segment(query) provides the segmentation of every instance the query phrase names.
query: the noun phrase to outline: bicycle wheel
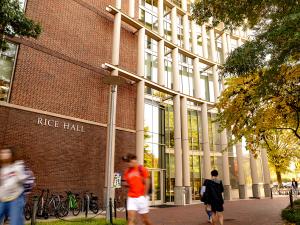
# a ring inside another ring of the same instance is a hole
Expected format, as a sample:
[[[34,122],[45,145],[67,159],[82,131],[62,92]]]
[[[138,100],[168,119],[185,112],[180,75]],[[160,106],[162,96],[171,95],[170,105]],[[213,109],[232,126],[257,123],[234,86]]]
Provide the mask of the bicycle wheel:
[[[67,216],[69,214],[69,210],[67,202],[63,201],[62,201],[58,207],[57,212],[57,217],[59,217],[59,218]]]
[[[27,203],[26,202],[24,209],[24,216],[26,220],[30,220],[32,215],[32,211],[31,206]]]
[[[90,205],[90,210],[95,214],[97,214],[99,212],[99,208],[97,203],[95,202],[91,202]]]
[[[81,210],[82,204],[82,202],[80,198],[76,198],[76,206],[72,209],[72,213],[74,216],[78,216]]]

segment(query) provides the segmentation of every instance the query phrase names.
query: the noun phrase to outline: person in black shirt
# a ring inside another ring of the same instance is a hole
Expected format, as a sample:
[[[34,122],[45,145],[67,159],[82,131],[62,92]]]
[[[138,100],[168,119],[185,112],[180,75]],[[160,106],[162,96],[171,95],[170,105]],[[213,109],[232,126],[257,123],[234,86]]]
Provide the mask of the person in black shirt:
[[[212,179],[207,181],[206,186],[205,194],[207,199],[206,198],[207,204],[211,205],[211,210],[213,213],[212,219],[212,223],[213,225],[217,225],[219,221],[219,225],[223,225],[223,214],[224,208],[223,206],[224,202],[222,194],[224,192],[224,188],[221,180],[218,179],[218,171],[214,169],[211,173]]]

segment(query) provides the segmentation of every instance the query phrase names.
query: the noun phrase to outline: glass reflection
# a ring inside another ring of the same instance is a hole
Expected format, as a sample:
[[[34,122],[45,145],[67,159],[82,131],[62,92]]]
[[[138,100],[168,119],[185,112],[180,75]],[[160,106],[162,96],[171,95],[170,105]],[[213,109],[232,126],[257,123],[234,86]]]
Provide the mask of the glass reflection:
[[[8,45],[9,49],[4,52],[0,51],[0,101],[8,101],[9,91],[11,85],[11,81],[14,68],[15,61],[17,50],[17,45],[10,43],[8,43]]]

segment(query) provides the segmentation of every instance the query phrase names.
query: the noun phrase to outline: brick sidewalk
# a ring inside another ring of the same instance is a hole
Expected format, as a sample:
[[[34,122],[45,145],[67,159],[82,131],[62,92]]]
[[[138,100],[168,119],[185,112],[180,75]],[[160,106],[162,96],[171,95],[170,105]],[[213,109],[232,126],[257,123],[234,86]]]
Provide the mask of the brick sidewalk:
[[[251,200],[231,201],[225,203],[225,225],[282,225],[284,224],[280,217],[281,209],[285,208],[289,203],[288,197],[280,197],[272,199]],[[154,225],[208,225],[207,217],[204,211],[204,206],[199,204],[195,205],[191,205],[183,207],[159,208],[152,208],[150,214],[152,220]],[[142,224],[139,220],[139,225]]]

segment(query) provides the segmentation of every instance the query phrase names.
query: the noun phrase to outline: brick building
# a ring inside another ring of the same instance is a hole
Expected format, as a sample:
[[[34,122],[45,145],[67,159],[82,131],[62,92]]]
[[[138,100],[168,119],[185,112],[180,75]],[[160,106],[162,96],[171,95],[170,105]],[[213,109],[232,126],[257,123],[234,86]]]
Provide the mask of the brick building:
[[[180,204],[188,203],[199,198],[198,191],[202,179],[208,177],[211,168],[219,169],[226,189],[225,196],[228,200],[235,197],[260,196],[264,192],[260,190],[264,184],[266,196],[270,182],[265,152],[257,159],[244,150],[243,142],[225,152],[221,150],[227,145],[227,132],[217,133],[217,125],[212,122],[216,112],[212,106],[223,87],[222,81],[218,81],[218,67],[224,60],[230,51],[244,42],[247,34],[241,30],[229,34],[220,27],[210,30],[195,24],[189,17],[190,1],[148,0],[59,0],[28,0],[22,3],[27,16],[41,23],[44,33],[36,40],[16,37],[9,40],[11,49],[0,54],[0,147],[13,146],[17,149],[17,157],[25,159],[37,176],[38,188],[48,188],[56,192],[88,190],[97,193],[101,198],[104,187],[107,134],[110,88],[103,80],[104,76],[118,75],[126,79],[125,83],[118,86],[117,97],[115,152],[115,171],[121,171],[125,168],[120,158],[124,153],[133,152],[137,154],[139,161],[147,166],[151,172],[155,192],[151,197],[153,203],[174,202]]]

